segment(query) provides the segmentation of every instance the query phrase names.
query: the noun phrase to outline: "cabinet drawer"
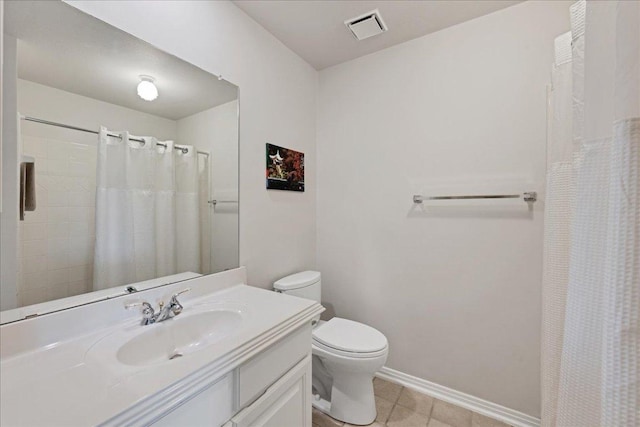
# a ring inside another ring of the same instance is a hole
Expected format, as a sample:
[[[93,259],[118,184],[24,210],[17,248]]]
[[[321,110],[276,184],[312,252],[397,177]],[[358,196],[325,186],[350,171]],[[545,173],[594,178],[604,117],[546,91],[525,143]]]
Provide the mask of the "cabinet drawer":
[[[311,325],[305,325],[283,340],[277,343],[239,367],[239,408],[243,407],[254,400],[268,387],[281,377],[307,355],[311,353]]]
[[[215,427],[219,426],[230,418],[233,414],[233,404],[232,400],[233,392],[233,374],[230,373],[191,398],[155,422],[153,423],[153,427],[172,427],[179,426],[202,427]]]
[[[311,389],[311,355],[307,356],[265,391],[263,395],[249,406],[233,417],[228,427],[311,427],[311,405],[310,401]]]

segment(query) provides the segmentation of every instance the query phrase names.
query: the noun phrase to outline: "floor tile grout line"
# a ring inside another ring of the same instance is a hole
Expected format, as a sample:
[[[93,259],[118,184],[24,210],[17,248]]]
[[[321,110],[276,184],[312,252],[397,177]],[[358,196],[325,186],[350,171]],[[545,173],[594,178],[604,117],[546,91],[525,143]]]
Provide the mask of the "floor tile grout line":
[[[403,386],[401,386],[400,391],[396,397],[395,401],[394,402],[394,408],[397,403],[399,399],[401,394],[405,387]]]
[[[432,403],[431,408],[430,408],[428,417],[427,422],[427,427],[428,427],[428,425],[431,420],[435,404],[437,399],[432,397]]]

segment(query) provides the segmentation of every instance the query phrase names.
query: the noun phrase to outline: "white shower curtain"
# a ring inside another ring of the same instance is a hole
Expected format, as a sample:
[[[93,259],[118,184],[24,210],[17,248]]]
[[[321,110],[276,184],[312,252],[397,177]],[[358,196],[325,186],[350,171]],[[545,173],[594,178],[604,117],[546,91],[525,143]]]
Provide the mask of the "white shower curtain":
[[[583,1],[571,6],[571,33],[556,39],[556,60],[553,68],[550,136],[548,154],[547,193],[545,220],[545,258],[543,292],[542,379],[542,426],[640,426],[640,62],[640,3],[633,1]]]
[[[196,155],[193,146],[185,146],[189,151],[185,154],[175,149],[172,141],[165,141],[166,148],[157,145],[154,137],[143,137],[144,144],[132,140],[127,132],[121,133],[122,139],[109,137],[105,128],[101,128],[99,136],[96,200],[96,233],[94,267],[94,290],[98,290],[187,271],[200,272],[200,255],[198,197],[198,175]]]

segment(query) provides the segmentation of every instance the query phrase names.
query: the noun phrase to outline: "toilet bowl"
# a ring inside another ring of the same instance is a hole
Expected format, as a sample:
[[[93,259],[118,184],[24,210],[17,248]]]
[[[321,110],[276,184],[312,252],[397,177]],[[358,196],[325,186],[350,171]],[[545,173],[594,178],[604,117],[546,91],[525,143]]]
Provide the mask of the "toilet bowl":
[[[317,322],[313,329],[312,352],[312,363],[313,407],[338,420],[357,425],[366,425],[371,423],[377,418],[373,388],[373,377],[386,361],[388,353],[388,342],[383,334],[372,327],[350,320],[335,317],[330,320]],[[311,270],[285,277],[274,283],[274,291],[320,301],[320,273]]]
[[[318,324],[313,332],[312,351],[314,362],[312,372],[315,393],[313,402],[316,408],[339,420],[358,425],[370,424],[376,417],[375,401],[372,382],[374,374],[385,364],[388,353],[388,342],[382,333],[366,325],[341,318],[334,318],[327,322]]]

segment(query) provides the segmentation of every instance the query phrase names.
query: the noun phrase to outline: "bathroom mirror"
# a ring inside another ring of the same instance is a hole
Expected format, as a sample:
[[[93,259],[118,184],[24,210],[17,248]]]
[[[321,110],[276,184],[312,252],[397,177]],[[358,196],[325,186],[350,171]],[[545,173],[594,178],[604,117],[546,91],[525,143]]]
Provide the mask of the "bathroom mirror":
[[[2,97],[2,177],[1,294],[2,322],[5,323],[195,277],[238,267],[238,87],[224,80],[105,23],[62,2],[21,1],[4,3]]]

